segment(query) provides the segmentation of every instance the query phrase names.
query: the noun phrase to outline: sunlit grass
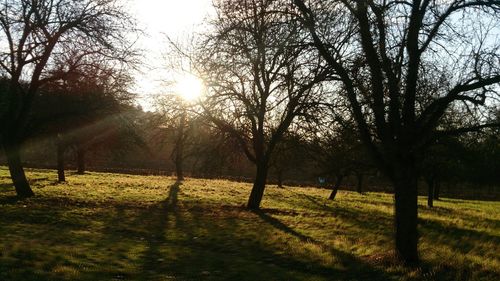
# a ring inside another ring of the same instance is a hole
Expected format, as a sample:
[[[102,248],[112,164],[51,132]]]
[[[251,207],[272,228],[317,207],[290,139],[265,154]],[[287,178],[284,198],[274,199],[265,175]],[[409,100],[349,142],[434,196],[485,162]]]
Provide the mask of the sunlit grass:
[[[251,184],[214,180],[188,179],[181,184],[176,184],[175,179],[167,177],[90,173],[83,175],[69,174],[67,183],[57,185],[55,171],[30,170],[28,174],[37,196],[24,201],[16,201],[7,170],[0,167],[0,280],[392,280],[498,280],[500,275],[500,202],[493,202],[446,199],[435,202],[435,209],[425,207],[426,198],[420,198],[420,251],[423,262],[421,268],[409,270],[392,263],[392,195],[373,193],[360,194],[340,191],[335,201],[326,201],[329,191],[324,189],[287,187],[283,189],[271,185],[266,191],[261,212],[249,212],[243,208],[250,190]]]

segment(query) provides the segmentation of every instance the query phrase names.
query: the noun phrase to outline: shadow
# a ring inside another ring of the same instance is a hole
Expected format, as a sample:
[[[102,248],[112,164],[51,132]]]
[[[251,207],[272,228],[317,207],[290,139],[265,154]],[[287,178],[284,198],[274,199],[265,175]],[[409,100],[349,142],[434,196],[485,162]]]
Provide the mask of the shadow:
[[[169,189],[169,193],[167,198],[164,202],[163,204],[163,208],[166,210],[172,210],[176,208],[178,200],[178,194],[181,184],[182,186],[182,181],[177,181],[172,185],[171,185]]]
[[[147,248],[143,256],[142,270],[146,276],[155,274],[164,261],[160,249],[165,242],[165,236],[169,220],[172,220],[172,215],[177,218],[178,217],[175,213],[178,200],[178,193],[182,184],[181,180],[176,182],[170,186],[167,198],[158,205],[151,208],[149,215],[155,218],[155,220],[147,240]]]
[[[500,222],[497,220],[491,218],[485,217],[484,216],[480,214],[476,214],[469,212],[465,209],[457,208],[458,209],[453,209],[445,207],[438,206],[434,206],[434,207],[423,210],[429,213],[434,213],[438,215],[443,217],[453,215],[455,214],[460,216],[461,217],[467,217],[472,220],[478,220],[486,224],[491,225],[497,225],[500,229]],[[456,203],[454,204],[458,204],[460,203]]]
[[[45,185],[41,186],[37,186],[37,188],[41,189],[45,187],[46,186],[52,186],[65,185],[69,183],[68,179],[65,180],[67,181],[63,181],[53,180],[49,182]]]
[[[15,189],[14,188],[14,187],[12,183],[1,183],[0,186],[0,192],[9,192]]]
[[[392,214],[388,216],[387,214],[379,211],[368,211],[360,209],[343,206],[342,207],[329,205],[333,204],[331,200],[325,201],[328,199],[323,199],[323,202],[312,196],[304,194],[299,194],[308,201],[314,204],[314,208],[328,213],[345,221],[349,221],[355,225],[361,230],[369,231],[374,229],[381,230],[384,235],[392,236],[393,218]]]
[[[285,224],[278,219],[266,214],[266,209],[256,211],[252,211],[256,214],[265,222],[268,223],[277,229],[295,237],[305,243],[312,243],[317,245],[324,249],[325,249],[338,259],[345,271],[339,272],[331,268],[323,267],[318,268],[318,265],[313,265],[309,264],[304,268],[315,268],[315,272],[320,272],[332,280],[343,280],[347,279],[352,280],[365,280],[365,278],[372,280],[386,280],[390,279],[390,274],[376,268],[351,254],[334,248],[309,236],[300,233]],[[299,266],[299,263],[294,263],[294,266]]]
[[[12,195],[14,196],[6,196],[1,198],[0,201],[0,205],[3,205],[16,204],[21,201],[23,200],[18,197],[19,196]]]
[[[298,232],[284,224],[279,220],[267,214],[266,213],[266,209],[262,209],[261,210],[257,210],[251,211],[256,214],[264,221],[268,223],[274,227],[280,230],[297,238],[303,242],[312,242],[317,243],[317,241],[316,241],[310,237],[309,237]],[[272,211],[274,209],[267,209]]]
[[[65,170],[65,172],[67,175],[76,176],[83,176],[91,174],[88,172],[90,171],[86,171],[82,173],[81,173],[75,170]]]
[[[3,208],[0,223],[0,237],[4,237],[5,255],[0,257],[0,280],[25,280],[24,276],[38,276],[34,280],[394,280],[405,277],[401,270],[380,262],[353,249],[371,246],[373,235],[367,236],[371,232],[384,237],[392,236],[392,218],[383,212],[359,209],[354,204],[342,205],[317,196],[295,193],[292,207],[250,211],[238,205],[206,198],[190,184],[170,181],[171,185],[166,184],[158,188],[151,189],[152,196],[116,198],[76,198],[64,195],[43,194],[30,201],[27,208]],[[436,233],[446,233],[446,229],[437,220],[423,225]],[[459,276],[451,274],[462,264],[452,265],[448,268],[442,269],[437,276]],[[458,231],[456,235],[479,237],[476,233]],[[0,192],[0,203],[14,199]],[[343,242],[336,243],[338,239],[348,239],[353,248],[344,246]],[[445,245],[447,235],[433,239]],[[435,270],[437,264],[433,263],[424,272]],[[325,217],[334,219],[325,224],[319,221]],[[496,273],[483,270],[488,278]],[[143,183],[135,187],[141,190],[145,188]],[[36,241],[27,248],[26,241]],[[21,263],[24,272],[16,271]],[[75,271],[78,275],[65,275]],[[480,236],[485,240],[493,238]]]
[[[467,254],[476,247],[485,241],[494,245],[500,245],[500,236],[486,233],[471,229],[466,229],[450,225],[444,225],[438,221],[427,219],[419,219],[419,228],[424,230],[424,235],[436,243],[441,244],[445,244],[457,251],[463,254]],[[497,220],[496,225],[500,226]],[[446,235],[442,234],[446,233]]]
[[[454,225],[444,224],[438,220],[419,217],[418,222],[418,226],[421,242],[423,238],[438,245],[443,245],[456,252],[468,256],[479,255],[476,249],[489,245],[484,243],[500,244],[500,237],[484,231],[462,228]],[[344,206],[340,207],[329,205],[316,197],[310,196],[305,194],[301,194],[307,201],[313,203],[316,209],[322,210],[353,224],[359,229],[356,231],[366,232],[375,231],[392,239],[393,231],[393,216],[388,216],[384,213],[376,210],[369,211]],[[427,212],[435,212],[443,216],[449,216],[453,214],[461,215],[460,210],[452,210],[442,207],[434,207]],[[481,221],[486,224],[493,226],[500,226],[499,222],[491,219],[481,217]],[[433,270],[431,266],[422,261],[421,268],[422,272]],[[464,267],[459,270],[466,272],[474,269]],[[357,232],[349,230],[353,235]],[[382,261],[385,263],[392,261]],[[476,254],[472,254],[475,250]]]
[[[181,183],[177,182],[169,187],[168,197],[160,203],[140,214],[137,221],[149,221],[146,226],[146,248],[141,258],[141,277],[145,280],[154,280],[166,275],[181,280],[297,280],[297,274],[315,279],[338,280],[387,280],[389,275],[350,254],[321,243],[309,236],[300,233],[268,213],[280,213],[280,210],[268,209],[257,211],[251,211],[236,205],[214,205],[207,202],[179,202],[178,195]],[[307,255],[291,254],[283,250],[287,247],[270,239],[278,229],[289,236],[295,237],[304,243],[312,243],[324,249],[338,260],[335,266],[319,263]],[[285,211],[285,215],[293,215],[294,211]],[[258,223],[259,219],[266,224]]]
[[[46,181],[50,179],[49,177],[44,177],[40,178],[29,178],[28,180],[30,184],[36,184],[38,182],[42,181]]]
[[[0,192],[10,192],[15,190],[15,189],[10,177],[6,177],[6,180],[7,178],[9,182],[5,183],[0,183]],[[29,181],[30,186],[36,185],[39,182],[45,181],[49,180],[49,177],[45,177],[41,178],[28,178],[28,183]],[[43,188],[43,185],[39,186],[36,187],[38,188]]]

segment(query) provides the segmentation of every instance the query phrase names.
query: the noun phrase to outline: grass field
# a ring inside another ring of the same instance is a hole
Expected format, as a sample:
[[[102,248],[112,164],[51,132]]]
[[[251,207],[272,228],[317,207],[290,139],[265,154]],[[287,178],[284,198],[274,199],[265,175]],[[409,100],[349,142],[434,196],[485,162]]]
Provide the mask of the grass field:
[[[0,168],[0,280],[500,280],[500,202],[472,201],[446,199],[436,202],[433,210],[425,207],[425,198],[420,198],[420,251],[423,262],[421,268],[405,269],[391,260],[392,242],[392,195],[376,193],[361,194],[340,191],[335,202],[326,200],[329,190],[289,187],[282,189],[270,185],[266,191],[260,212],[249,212],[243,208],[251,188],[250,184],[225,181],[192,179],[179,183],[168,177],[91,173],[84,175],[68,174],[67,183],[57,185],[55,172],[47,170],[29,170],[28,174],[37,197],[17,202],[6,168]]]

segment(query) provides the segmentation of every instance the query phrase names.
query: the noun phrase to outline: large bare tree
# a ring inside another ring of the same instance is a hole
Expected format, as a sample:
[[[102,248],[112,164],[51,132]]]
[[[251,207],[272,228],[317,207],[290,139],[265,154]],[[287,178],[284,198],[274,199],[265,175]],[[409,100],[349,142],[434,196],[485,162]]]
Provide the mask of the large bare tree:
[[[89,62],[88,56],[98,56],[105,60],[110,60],[124,62],[131,53],[124,36],[133,28],[133,23],[117,0],[85,0],[81,1],[65,0],[5,0],[0,5],[0,75],[8,79],[9,85],[5,91],[0,94],[0,115],[1,119],[0,140],[6,155],[11,176],[18,196],[28,197],[33,195],[22,166],[20,154],[20,149],[33,102],[40,87],[46,83],[57,79]]]
[[[464,108],[464,118],[481,106],[493,106],[500,80],[500,43],[497,38],[500,15],[500,1],[472,0],[435,1],[427,0],[395,1],[388,0],[360,1],[343,0],[333,1],[312,1],[294,0],[311,35],[312,40],[323,58],[335,71],[341,80],[339,84],[349,102],[360,136],[378,165],[392,181],[395,193],[395,245],[398,256],[408,265],[418,262],[417,241],[417,164],[419,156],[433,140],[444,134],[464,132],[494,125],[488,124],[481,118],[474,119],[471,126],[444,129],[441,122],[447,115],[450,107],[458,106]],[[427,88],[429,79],[438,82],[439,87]]]
[[[316,50],[303,41],[307,36],[296,17],[289,13],[286,1],[270,0],[228,1],[224,0],[216,3],[217,16],[214,20],[199,49],[197,63],[201,75],[207,84],[208,92],[202,104],[208,117],[217,127],[231,135],[239,144],[248,158],[257,168],[253,187],[248,202],[248,209],[259,209],[264,192],[271,155],[277,144],[297,117],[307,114],[315,104],[315,98],[322,87],[318,82],[327,78],[328,72],[321,62]]]

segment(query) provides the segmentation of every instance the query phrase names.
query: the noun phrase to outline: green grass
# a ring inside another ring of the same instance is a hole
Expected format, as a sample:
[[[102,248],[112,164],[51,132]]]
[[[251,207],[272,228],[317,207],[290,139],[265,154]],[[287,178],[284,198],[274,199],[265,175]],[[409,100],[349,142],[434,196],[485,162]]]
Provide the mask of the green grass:
[[[326,200],[329,190],[289,187],[282,189],[270,185],[266,191],[260,212],[248,212],[243,207],[251,188],[250,184],[214,180],[188,179],[180,184],[168,177],[91,173],[84,175],[68,174],[67,183],[57,185],[55,171],[29,169],[28,174],[37,197],[17,202],[6,168],[0,168],[0,280],[467,280],[500,280],[500,202],[472,201],[445,199],[435,202],[435,209],[426,208],[424,197],[419,199],[421,268],[407,269],[394,263],[392,257],[392,195],[373,193],[360,194],[340,191],[335,202]]]

